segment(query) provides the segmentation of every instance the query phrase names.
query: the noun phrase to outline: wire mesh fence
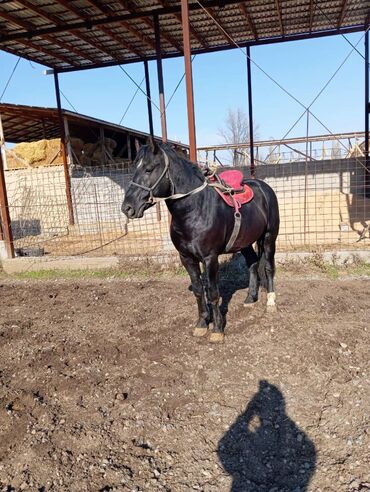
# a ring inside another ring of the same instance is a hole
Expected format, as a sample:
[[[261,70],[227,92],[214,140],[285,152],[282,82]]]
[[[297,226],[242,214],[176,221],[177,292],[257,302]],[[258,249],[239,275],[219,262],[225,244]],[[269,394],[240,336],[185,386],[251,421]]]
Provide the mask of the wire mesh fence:
[[[70,171],[74,224],[69,223],[64,174],[62,166],[29,169],[7,170],[6,175],[11,221],[15,250],[17,255],[43,255],[60,256],[79,255],[94,256],[119,255],[127,258],[149,256],[158,258],[163,262],[171,261],[175,252],[170,239],[169,230],[170,217],[165,204],[153,207],[146,212],[143,218],[129,221],[121,212],[121,205],[125,191],[132,178],[133,169],[118,163],[102,166],[86,166],[72,167]],[[366,197],[364,160],[360,158],[347,158],[316,161],[275,163],[256,166],[256,177],[269,183],[277,194],[280,208],[281,224],[278,245],[279,251],[302,250],[332,250],[369,248],[370,198]],[[248,176],[250,168],[242,167],[243,172]]]

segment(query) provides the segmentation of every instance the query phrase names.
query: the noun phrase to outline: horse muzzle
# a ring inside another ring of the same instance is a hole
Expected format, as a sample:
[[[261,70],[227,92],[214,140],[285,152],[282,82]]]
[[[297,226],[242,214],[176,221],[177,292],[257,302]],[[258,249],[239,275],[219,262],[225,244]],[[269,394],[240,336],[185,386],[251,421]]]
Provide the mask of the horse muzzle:
[[[128,204],[124,202],[123,203],[121,207],[121,211],[125,214],[127,218],[136,218],[135,208]]]
[[[148,209],[151,205],[152,204],[146,202],[138,208],[135,207],[127,203],[123,202],[123,203],[121,207],[121,211],[125,214],[127,218],[132,219],[138,218],[142,218],[146,209]]]

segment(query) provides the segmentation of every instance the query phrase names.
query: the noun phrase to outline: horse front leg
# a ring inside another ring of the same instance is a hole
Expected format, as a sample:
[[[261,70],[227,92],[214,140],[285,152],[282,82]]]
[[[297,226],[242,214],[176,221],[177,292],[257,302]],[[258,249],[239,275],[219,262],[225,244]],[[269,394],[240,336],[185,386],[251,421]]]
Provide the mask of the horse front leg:
[[[213,315],[213,329],[210,335],[210,342],[216,343],[220,343],[224,341],[224,319],[220,310],[220,297],[218,284],[219,280],[219,270],[218,255],[213,255],[204,259],[204,264],[208,282],[208,292],[209,302],[211,303]]]
[[[210,315],[208,309],[203,283],[201,277],[201,272],[199,262],[193,258],[180,254],[180,258],[183,265],[187,271],[191,280],[192,289],[197,301],[198,309],[198,320],[193,332],[193,336],[201,337],[207,334],[209,322],[210,322]]]

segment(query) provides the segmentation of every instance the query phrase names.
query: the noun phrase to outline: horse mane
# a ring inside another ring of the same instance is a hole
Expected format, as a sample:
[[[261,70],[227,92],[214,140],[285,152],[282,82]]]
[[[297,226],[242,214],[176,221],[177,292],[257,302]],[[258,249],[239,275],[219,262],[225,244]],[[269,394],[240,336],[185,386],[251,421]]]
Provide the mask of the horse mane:
[[[173,146],[164,143],[159,145],[167,154],[170,158],[182,167],[184,167],[190,171],[191,171],[191,174],[202,179],[203,181],[204,177],[201,168],[186,157],[179,154]]]

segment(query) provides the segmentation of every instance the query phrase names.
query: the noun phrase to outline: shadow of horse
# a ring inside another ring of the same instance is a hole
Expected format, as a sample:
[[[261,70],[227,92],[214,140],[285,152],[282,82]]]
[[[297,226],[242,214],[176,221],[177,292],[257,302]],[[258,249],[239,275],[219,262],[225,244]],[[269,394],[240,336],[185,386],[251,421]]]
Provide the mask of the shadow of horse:
[[[240,415],[221,439],[218,446],[218,455],[224,469],[233,479],[231,492],[302,492],[306,491],[315,469],[316,459],[316,452],[314,444],[304,433],[288,416],[285,411],[285,403],[283,395],[277,387],[265,381],[260,381],[259,390],[248,404],[245,411]]]
[[[230,302],[234,294],[239,290],[247,289],[249,285],[249,272],[244,258],[241,253],[236,253],[227,261],[220,264],[220,272],[219,270],[220,279],[219,288],[222,301],[220,307],[221,313],[226,316]]]

